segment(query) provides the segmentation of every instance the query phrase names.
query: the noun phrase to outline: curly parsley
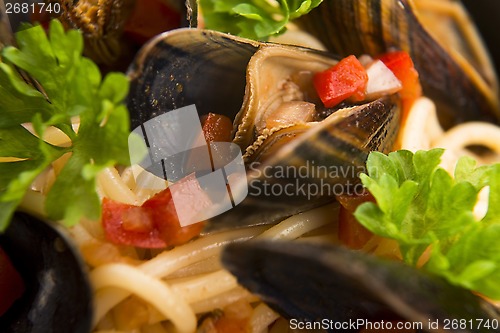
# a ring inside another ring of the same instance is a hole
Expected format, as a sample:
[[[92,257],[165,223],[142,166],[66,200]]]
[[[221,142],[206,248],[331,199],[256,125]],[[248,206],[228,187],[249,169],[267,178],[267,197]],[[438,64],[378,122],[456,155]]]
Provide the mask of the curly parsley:
[[[128,92],[129,82],[123,73],[110,73],[103,80],[97,65],[82,55],[83,39],[79,31],[73,30],[65,32],[61,23],[55,20],[50,23],[48,37],[41,26],[35,26],[16,33],[18,48],[8,46],[2,50],[0,69],[0,157],[15,158],[14,161],[0,163],[0,231],[7,227],[11,216],[36,177],[56,160],[65,154],[71,154],[67,162],[57,177],[46,197],[45,210],[50,219],[61,220],[67,225],[74,225],[83,216],[93,219],[100,218],[101,204],[96,191],[95,180],[96,174],[105,167],[116,164],[129,164],[127,141],[129,133],[129,118],[127,109],[123,102]],[[70,147],[54,146],[41,139],[49,126],[57,127],[71,139]],[[48,97],[48,101],[40,92],[24,82],[15,67],[23,70],[39,82]],[[72,128],[71,118],[79,116],[80,124],[77,131]],[[36,136],[22,126],[26,123],[32,123]]]
[[[414,154],[404,150],[391,153],[387,156],[376,152],[371,153],[367,162],[368,175],[361,175],[362,182],[376,199],[376,203],[365,203],[356,209],[355,216],[358,221],[375,234],[396,240],[405,261],[415,266],[426,249],[431,246],[431,255],[423,268],[443,277],[450,282],[481,293],[494,299],[500,299],[500,235],[500,164],[477,167],[473,159],[466,157],[459,160],[453,177],[439,166],[442,149],[435,149],[428,151],[419,151]],[[473,211],[479,191],[488,185],[489,188],[488,213],[479,221],[474,218]]]
[[[277,1],[259,0],[249,0],[245,1],[235,0],[200,0],[199,2],[206,28],[221,31],[256,40],[265,40],[270,36],[283,33],[288,22],[308,13],[322,2],[322,0],[281,0]]]

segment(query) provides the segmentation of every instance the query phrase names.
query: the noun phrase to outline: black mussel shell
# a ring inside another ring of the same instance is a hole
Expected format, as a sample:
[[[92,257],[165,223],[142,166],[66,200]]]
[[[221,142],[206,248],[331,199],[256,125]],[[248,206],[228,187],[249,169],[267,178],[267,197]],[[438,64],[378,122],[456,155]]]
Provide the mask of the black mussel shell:
[[[91,331],[92,313],[92,293],[84,265],[77,253],[65,236],[49,224],[24,213],[16,213],[5,233],[0,235],[0,245],[9,256],[13,264],[22,276],[26,289],[24,293],[0,319],[0,331],[6,333],[87,333]]]
[[[421,322],[423,330],[436,332],[429,323],[439,322],[441,331],[446,320],[488,320],[498,322],[500,314],[494,307],[469,291],[453,285],[442,279],[398,262],[385,260],[369,255],[330,245],[277,241],[251,241],[243,243],[233,244],[226,247],[221,258],[226,268],[238,278],[238,282],[251,291],[259,295],[269,304],[285,317],[302,321],[319,321],[326,319],[336,322],[355,322],[359,319],[374,321],[391,319],[395,317],[412,322]],[[448,330],[452,332],[500,332],[500,329],[464,329]]]
[[[245,41],[210,31],[186,31],[159,35],[147,43],[139,52],[127,71],[131,82],[127,102],[131,120],[131,128],[134,129],[149,120],[164,113],[190,105],[195,104],[200,115],[211,113],[223,114],[233,119],[241,107],[245,90],[247,65],[250,59],[257,50],[257,44],[250,41]]]

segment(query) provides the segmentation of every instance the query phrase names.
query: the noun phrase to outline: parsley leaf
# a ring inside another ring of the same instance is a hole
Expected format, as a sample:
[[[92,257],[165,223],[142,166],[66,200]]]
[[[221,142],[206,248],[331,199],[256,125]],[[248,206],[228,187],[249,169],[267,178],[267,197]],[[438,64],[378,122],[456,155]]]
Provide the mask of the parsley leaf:
[[[461,158],[457,164],[454,177],[438,166],[443,149],[436,149],[428,151],[419,151],[414,154],[408,151],[398,151],[386,155],[376,152],[371,153],[367,161],[368,175],[362,173],[361,178],[363,183],[376,199],[376,203],[363,203],[355,212],[355,216],[360,223],[377,235],[393,239],[398,242],[404,260],[411,265],[416,265],[423,253],[431,246],[431,255],[424,268],[438,275],[445,277],[450,282],[481,293],[495,299],[500,299],[500,242],[500,165],[496,165],[476,167],[476,162],[468,157]],[[487,215],[480,221],[476,221],[473,212],[479,191],[488,185],[490,191]]]
[[[128,92],[128,81],[123,73],[110,73],[103,80],[96,64],[82,56],[83,40],[80,32],[74,29],[65,32],[60,21],[54,20],[50,24],[48,37],[41,26],[34,26],[16,33],[16,38],[19,48],[7,47],[3,49],[0,66],[0,157],[8,158],[9,162],[0,163],[0,232],[6,228],[11,216],[35,178],[53,162],[65,154],[69,154],[69,159],[57,177],[46,197],[45,209],[49,218],[62,221],[67,225],[74,225],[82,217],[99,218],[101,206],[95,187],[96,173],[109,165],[130,163],[127,146],[129,131],[128,111],[122,103]],[[71,143],[69,147],[54,146],[41,139],[49,126],[56,127],[69,137]],[[23,81],[15,67],[23,70],[39,82],[48,98]],[[76,115],[79,119],[78,131],[73,129],[72,121]],[[32,122],[35,135],[21,125]]]
[[[284,32],[286,24],[290,21],[306,14],[320,4],[323,0],[281,0],[277,1],[267,0],[249,0],[245,1],[235,0],[199,0],[206,28],[234,34],[239,36],[257,40],[265,40],[270,36]]]

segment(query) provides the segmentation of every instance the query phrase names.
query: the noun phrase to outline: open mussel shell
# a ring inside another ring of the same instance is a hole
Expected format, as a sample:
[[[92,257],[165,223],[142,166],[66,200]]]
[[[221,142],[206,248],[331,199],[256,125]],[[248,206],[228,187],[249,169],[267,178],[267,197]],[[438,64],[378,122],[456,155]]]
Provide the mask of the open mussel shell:
[[[400,102],[398,96],[386,96],[374,101],[338,110],[321,121],[294,124],[271,129],[263,134],[257,134],[257,119],[269,109],[269,105],[285,100],[282,85],[289,84],[291,73],[305,72],[312,73],[326,69],[336,63],[336,58],[327,53],[299,47],[257,42],[217,32],[197,29],[181,29],[157,36],[140,51],[129,71],[131,83],[127,104],[131,115],[132,128],[142,126],[145,122],[171,110],[195,104],[200,115],[211,112],[225,115],[234,120],[235,130],[234,143],[239,145],[244,155],[251,155],[247,161],[248,196],[234,208],[212,219],[206,228],[226,228],[276,222],[286,217],[333,200],[335,195],[359,184],[358,173],[364,171],[364,163],[370,151],[376,150],[388,152],[394,143],[399,121]],[[286,168],[306,168],[304,176],[268,177],[264,170]],[[270,183],[282,188],[296,187],[296,191],[279,194],[266,192],[263,187]],[[306,187],[309,184],[316,184],[320,191],[312,196]],[[335,167],[339,176],[328,174],[327,167]],[[312,88],[312,76],[308,76],[308,88]],[[342,190],[334,191],[333,186],[341,185]],[[323,191],[326,186],[330,191]]]
[[[427,25],[422,24],[416,5],[419,1],[399,0],[336,0],[334,1],[325,1],[300,20],[302,28],[319,38],[330,51],[344,56],[352,54],[368,54],[375,56],[393,49],[401,49],[409,52],[419,73],[424,93],[438,104],[439,117],[445,128],[464,121],[479,120],[499,122],[500,116],[498,85],[494,70],[486,52],[471,23],[467,23],[473,43],[471,47],[460,37],[446,35],[447,42],[458,38],[460,45],[446,45],[437,41]],[[459,5],[459,1],[442,1],[438,3],[455,7]],[[445,24],[443,20],[433,20],[436,25]],[[465,45],[463,52],[459,49]],[[480,56],[474,58],[471,54]]]
[[[393,96],[386,96],[375,101],[351,108],[337,111],[337,115],[326,118],[321,126],[314,127],[289,142],[261,164],[252,165],[247,175],[248,183],[248,196],[238,205],[227,212],[213,218],[206,227],[207,231],[277,222],[287,217],[333,201],[336,195],[363,192],[359,178],[359,172],[365,172],[365,162],[370,151],[382,151],[387,153],[392,147],[399,122],[399,100]],[[283,135],[289,135],[285,129]]]
[[[247,65],[253,55],[258,50],[259,43],[211,31],[206,31],[195,29],[180,29],[157,36],[143,47],[136,57],[128,72],[131,82],[127,103],[131,117],[131,127],[136,128],[151,119],[169,111],[190,105],[195,104],[199,114],[217,113],[225,115],[233,119],[240,109],[244,98],[246,82],[245,78]]]
[[[339,323],[361,320],[375,321],[388,320],[406,320],[412,322],[420,322],[424,331],[433,332],[445,332],[444,326],[447,320],[485,321],[500,320],[500,314],[496,308],[467,290],[451,285],[442,279],[398,262],[390,261],[331,245],[277,241],[250,241],[227,246],[222,255],[222,260],[225,267],[238,278],[238,282],[256,294],[288,319],[296,319],[302,321],[320,321],[326,319]],[[445,330],[455,332],[500,332],[498,328],[489,330],[479,327]],[[439,328],[428,325],[439,322]]]
[[[10,225],[4,234],[0,234],[0,245],[9,256],[13,264],[22,276],[25,286],[25,292],[0,319],[1,331],[7,333],[86,333],[90,332],[92,319],[92,294],[85,267],[76,250],[69,239],[51,225],[24,213],[15,213]]]

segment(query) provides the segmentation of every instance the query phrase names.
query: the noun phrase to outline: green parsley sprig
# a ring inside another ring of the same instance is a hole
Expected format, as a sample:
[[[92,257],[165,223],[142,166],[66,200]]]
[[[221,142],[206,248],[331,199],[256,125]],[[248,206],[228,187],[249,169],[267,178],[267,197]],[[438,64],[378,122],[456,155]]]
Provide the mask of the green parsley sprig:
[[[236,0],[200,0],[199,2],[206,28],[221,31],[248,38],[258,40],[266,40],[270,36],[279,34],[285,31],[285,27],[288,22],[308,13],[322,2],[322,0],[248,0],[244,1]]]
[[[5,230],[12,215],[35,178],[53,162],[68,152],[72,154],[46,196],[45,209],[48,217],[54,220],[61,220],[67,225],[74,225],[83,215],[94,220],[100,217],[101,205],[96,191],[95,180],[97,173],[105,167],[116,164],[130,164],[127,143],[129,132],[129,116],[123,101],[127,94],[129,84],[125,75],[120,73],[110,73],[103,80],[97,65],[89,59],[82,56],[83,40],[81,33],[75,29],[65,32],[61,23],[54,19],[50,24],[48,37],[41,26],[34,26],[17,33],[16,38],[19,48],[7,47],[2,50],[0,69],[0,157],[15,157],[17,161],[0,163],[0,231]],[[70,147],[57,147],[41,139],[49,126],[57,127],[71,139]],[[48,98],[28,84],[20,76],[14,66],[23,70],[40,83]],[[79,116],[80,124],[77,131],[72,129],[71,118]],[[21,125],[32,122],[36,136]]]
[[[399,244],[404,261],[415,266],[426,249],[431,246],[430,258],[423,268],[443,277],[452,283],[481,293],[494,299],[500,299],[500,209],[500,164],[476,167],[476,161],[468,157],[461,158],[458,162],[453,177],[439,166],[443,149],[436,149],[428,151],[419,151],[414,154],[404,150],[391,153],[387,156],[376,152],[370,154],[367,163],[367,174],[361,175],[361,180],[376,199],[376,203],[364,203],[354,212],[357,220],[375,234],[396,240]],[[479,222],[474,218],[473,211],[479,191],[489,185],[489,201],[487,214]]]

